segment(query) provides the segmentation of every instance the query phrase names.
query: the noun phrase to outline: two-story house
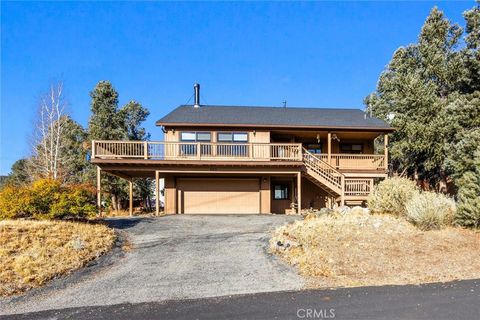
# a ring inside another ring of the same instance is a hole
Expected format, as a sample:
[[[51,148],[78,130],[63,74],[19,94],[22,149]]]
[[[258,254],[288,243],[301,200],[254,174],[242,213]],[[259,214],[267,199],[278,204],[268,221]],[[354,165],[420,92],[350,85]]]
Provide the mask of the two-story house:
[[[234,106],[200,105],[199,85],[195,85],[194,104],[180,106],[155,123],[164,131],[164,141],[92,141],[92,163],[97,165],[97,187],[100,201],[100,175],[102,171],[130,180],[130,211],[132,211],[132,179],[139,177],[153,177],[156,183],[157,214],[159,210],[159,179],[164,178],[165,212],[169,214],[229,213],[262,214],[274,213],[281,214],[308,208],[316,208],[361,204],[372,190],[375,178],[386,178],[388,166],[388,133],[395,131],[388,124],[357,109]],[[373,140],[382,135],[384,143],[383,153],[375,154]]]

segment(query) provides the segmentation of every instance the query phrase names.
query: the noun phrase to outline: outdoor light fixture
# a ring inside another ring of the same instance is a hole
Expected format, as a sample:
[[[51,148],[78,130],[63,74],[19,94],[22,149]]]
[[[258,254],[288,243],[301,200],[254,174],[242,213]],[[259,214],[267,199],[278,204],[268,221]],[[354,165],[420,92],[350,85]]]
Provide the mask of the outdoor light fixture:
[[[333,134],[332,137],[332,139],[337,141],[340,142],[340,140],[336,134]]]

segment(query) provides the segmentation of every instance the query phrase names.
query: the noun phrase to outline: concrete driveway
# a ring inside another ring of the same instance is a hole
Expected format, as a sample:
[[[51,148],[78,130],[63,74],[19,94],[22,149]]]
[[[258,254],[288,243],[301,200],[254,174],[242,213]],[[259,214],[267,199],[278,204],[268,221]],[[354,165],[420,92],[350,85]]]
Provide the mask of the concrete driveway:
[[[263,292],[301,289],[304,283],[294,270],[267,252],[268,232],[274,228],[299,218],[294,216],[260,215],[177,215],[158,218],[126,218],[109,220],[110,225],[126,235],[133,246],[131,251],[114,253],[100,259],[99,265],[93,266],[66,278],[53,282],[45,288],[18,298],[0,300],[0,314],[24,313],[52,309],[161,301],[174,299],[197,298]]]

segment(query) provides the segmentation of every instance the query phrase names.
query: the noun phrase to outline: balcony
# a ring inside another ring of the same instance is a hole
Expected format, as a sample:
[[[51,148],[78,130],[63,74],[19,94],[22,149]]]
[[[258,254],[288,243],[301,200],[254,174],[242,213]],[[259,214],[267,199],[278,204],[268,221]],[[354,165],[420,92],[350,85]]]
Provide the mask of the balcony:
[[[380,154],[331,154],[330,156],[327,154],[320,154],[322,155],[317,155],[320,159],[328,163],[335,168],[339,170],[351,171],[352,170],[367,170],[382,171],[386,171],[387,169],[386,155]]]
[[[168,160],[181,161],[185,160],[206,161],[303,161],[302,143],[223,143],[201,142],[179,142],[157,141],[92,141],[92,159],[121,159]],[[347,171],[373,171],[377,172],[386,170],[386,155],[372,154],[322,154],[315,156],[331,165],[335,169]]]
[[[302,161],[302,145],[299,143],[225,143],[197,142],[137,141],[92,141],[92,159],[134,159],[157,160],[176,160],[180,161],[184,160],[219,161]]]

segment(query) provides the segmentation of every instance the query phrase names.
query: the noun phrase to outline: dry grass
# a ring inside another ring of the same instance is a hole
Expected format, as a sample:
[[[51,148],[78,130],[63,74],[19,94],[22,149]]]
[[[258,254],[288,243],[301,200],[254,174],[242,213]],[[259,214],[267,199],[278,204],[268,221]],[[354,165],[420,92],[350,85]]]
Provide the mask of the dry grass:
[[[271,250],[299,268],[300,273],[309,277],[313,287],[353,286],[396,284],[412,284],[449,281],[459,279],[480,278],[480,233],[476,231],[450,227],[440,230],[422,231],[401,218],[388,215],[351,214],[344,216],[328,216],[300,221],[278,228],[270,242]],[[285,245],[278,246],[279,242]]]
[[[103,212],[102,215],[104,217],[129,217],[130,215],[128,210],[110,210],[107,212]],[[134,209],[133,216],[150,216],[155,214],[155,211],[149,212],[151,211],[143,211],[138,209]],[[160,211],[160,215],[164,214]]]
[[[71,222],[51,221],[36,221],[6,220],[0,222],[0,296],[6,296],[22,292],[41,285],[49,280],[72,271],[83,266],[88,262],[98,257],[109,250],[113,245],[115,238],[113,230],[103,225]]]

